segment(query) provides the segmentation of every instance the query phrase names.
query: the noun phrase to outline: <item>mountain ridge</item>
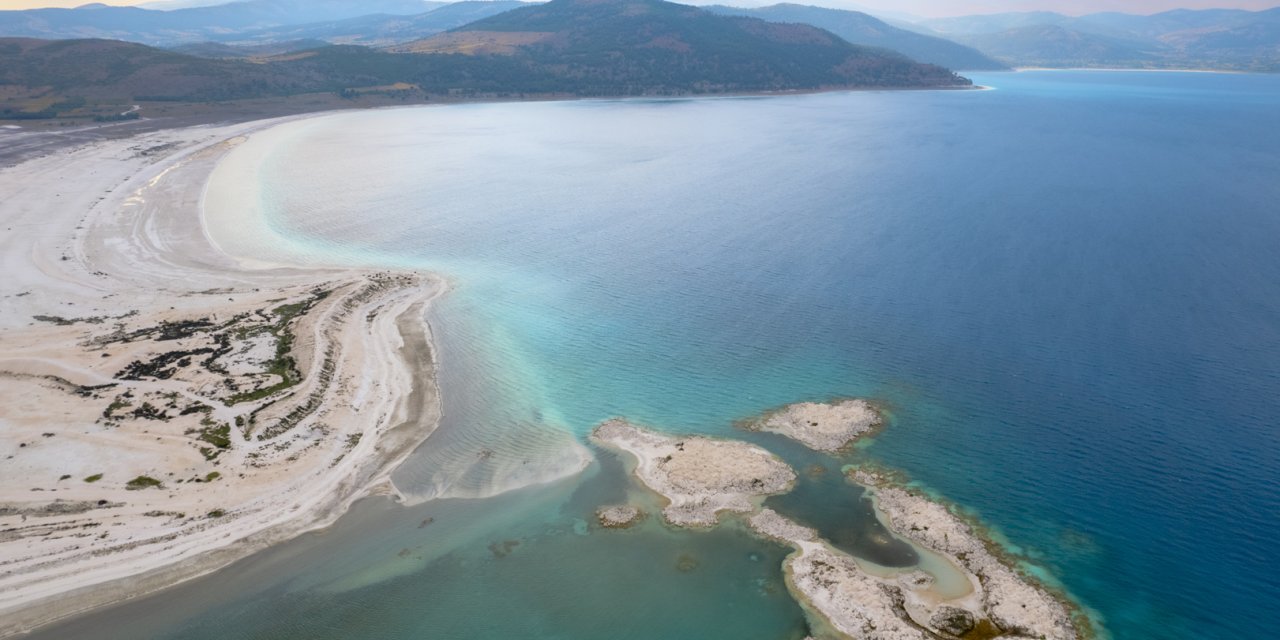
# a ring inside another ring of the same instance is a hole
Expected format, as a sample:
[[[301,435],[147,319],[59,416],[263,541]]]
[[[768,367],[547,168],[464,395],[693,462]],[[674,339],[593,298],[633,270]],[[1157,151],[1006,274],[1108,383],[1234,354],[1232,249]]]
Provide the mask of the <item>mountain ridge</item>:
[[[968,45],[1014,66],[1166,68],[1185,68],[1265,72],[1280,72],[1280,7],[1258,11],[1234,9],[1175,10],[1146,15],[1106,12],[1074,17],[1048,12],[1009,13],[924,20],[918,27]]]
[[[530,64],[556,69],[558,74],[588,83],[608,82],[620,74],[661,91],[705,91],[811,90],[824,88],[965,86],[970,82],[939,66],[917,63],[899,54],[850,44],[834,34],[810,25],[775,23],[749,17],[718,15],[696,7],[655,0],[552,0],[546,3],[517,8],[464,26],[447,33],[396,48],[400,51],[421,51],[513,56]]]
[[[451,47],[414,53],[349,45],[332,45],[284,51],[256,48],[201,47],[207,58],[114,40],[76,40],[0,39],[0,118],[111,117],[138,102],[221,102],[249,99],[268,99],[322,93],[356,99],[373,95],[404,102],[443,97],[618,96],[772,92],[862,88],[946,88],[970,86],[971,82],[942,67],[917,63],[895,53],[851,45],[833,34],[811,26],[772,23],[753,18],[723,16],[659,0],[553,0],[549,3],[512,10],[441,35]],[[497,33],[514,38],[509,52],[463,51],[458,44]]]
[[[221,33],[344,19],[380,12],[407,15],[426,12],[447,3],[418,0],[361,0],[357,3],[340,0],[242,0],[225,4],[168,10],[148,9],[130,6],[84,6],[70,9],[50,8],[19,10],[0,10],[0,35],[10,37],[54,38],[65,39],[106,38],[126,40],[155,45],[217,39]]]
[[[827,30],[856,45],[886,48],[905,55],[917,61],[959,70],[1007,70],[1008,66],[989,57],[976,49],[941,38],[910,31],[893,26],[865,12],[819,7],[790,3],[782,3],[756,8],[744,8],[721,5],[708,5],[704,9],[725,15],[740,15],[760,18],[774,22],[804,23]]]

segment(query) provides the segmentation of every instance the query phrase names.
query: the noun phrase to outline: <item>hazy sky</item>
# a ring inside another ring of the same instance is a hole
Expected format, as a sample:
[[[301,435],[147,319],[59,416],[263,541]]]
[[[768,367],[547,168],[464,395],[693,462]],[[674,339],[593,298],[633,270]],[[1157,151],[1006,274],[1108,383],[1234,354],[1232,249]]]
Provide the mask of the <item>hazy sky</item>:
[[[960,15],[980,13],[1045,10],[1074,15],[1104,11],[1147,14],[1180,8],[1200,9],[1209,8],[1239,8],[1253,10],[1267,9],[1280,5],[1280,0],[852,0],[852,2],[868,8],[930,16]]]
[[[899,12],[927,16],[957,15],[1011,11],[1051,10],[1075,15],[1099,11],[1119,11],[1131,13],[1152,13],[1175,8],[1226,8],[1265,9],[1280,5],[1280,0],[847,0],[788,0],[799,3],[851,8],[860,7],[889,12]],[[89,0],[0,0],[0,9],[17,9],[54,6],[70,7],[84,4]],[[719,3],[743,6],[758,6],[786,0],[719,0]],[[140,4],[147,0],[106,0],[106,4]],[[692,4],[706,4],[711,0],[684,0]]]

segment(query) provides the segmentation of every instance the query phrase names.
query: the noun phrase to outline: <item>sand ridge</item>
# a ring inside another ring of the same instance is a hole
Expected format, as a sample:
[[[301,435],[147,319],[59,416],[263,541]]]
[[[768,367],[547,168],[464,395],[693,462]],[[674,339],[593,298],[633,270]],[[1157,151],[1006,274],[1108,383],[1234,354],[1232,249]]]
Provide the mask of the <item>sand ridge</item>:
[[[440,411],[425,306],[446,288],[429,274],[334,268],[300,269],[274,264],[251,269],[211,246],[201,223],[201,188],[212,167],[243,136],[280,122],[163,131],[69,149],[0,170],[0,267],[7,272],[0,293],[0,541],[0,636],[214,570],[257,549],[331,522],[358,496],[390,489],[389,471],[434,429]]]

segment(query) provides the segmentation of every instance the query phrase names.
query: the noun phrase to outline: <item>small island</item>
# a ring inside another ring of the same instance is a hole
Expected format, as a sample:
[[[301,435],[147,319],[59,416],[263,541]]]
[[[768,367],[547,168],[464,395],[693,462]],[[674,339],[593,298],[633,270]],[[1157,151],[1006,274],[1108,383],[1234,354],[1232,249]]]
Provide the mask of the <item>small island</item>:
[[[775,411],[768,412],[756,419],[745,422],[743,426],[748,429],[779,434],[798,441],[812,449],[832,453],[839,451],[858,439],[871,434],[881,426],[883,422],[880,412],[867,401],[862,399],[849,399],[830,403],[805,402],[792,404]]]
[[[629,453],[638,460],[635,474],[643,484],[670,501],[663,511],[664,518],[674,526],[705,527],[717,524],[719,511],[750,512],[758,508],[753,499],[788,491],[796,480],[795,473],[778,456],[749,443],[698,437],[678,437],[665,435],[639,427],[621,419],[612,419],[598,426],[591,437],[602,445]]]
[[[644,513],[637,507],[630,505],[613,505],[599,508],[596,512],[597,519],[602,527],[615,529],[628,528],[638,523],[644,517]]]

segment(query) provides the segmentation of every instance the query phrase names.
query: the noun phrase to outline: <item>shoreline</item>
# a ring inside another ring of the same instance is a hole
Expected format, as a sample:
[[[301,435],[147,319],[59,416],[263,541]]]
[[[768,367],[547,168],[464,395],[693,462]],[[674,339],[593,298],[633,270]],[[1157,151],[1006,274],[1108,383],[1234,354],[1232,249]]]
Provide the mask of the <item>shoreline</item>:
[[[201,205],[210,174],[239,139],[316,113],[232,125],[161,130],[50,153],[0,170],[0,182],[12,196],[0,204],[0,215],[14,234],[0,243],[10,280],[0,287],[0,388],[22,405],[0,415],[0,448],[11,460],[0,500],[0,618],[0,637],[16,634],[204,575],[270,545],[328,526],[362,496],[397,493],[388,476],[435,428],[440,414],[436,351],[424,309],[447,288],[436,276],[352,268],[247,265],[212,242]],[[217,353],[217,374],[212,370],[156,350]],[[268,369],[273,339],[297,375]],[[68,406],[65,418],[41,413],[48,406]],[[229,343],[234,349],[201,348],[199,340]],[[174,340],[172,327],[192,327]]]
[[[1052,71],[1085,71],[1108,72],[1143,72],[1166,73],[1189,73],[1243,75],[1273,75],[1265,72],[1217,69],[1173,68],[1151,68],[1101,67],[1015,67],[1009,70],[1014,73],[1025,72]]]
[[[903,470],[883,465],[876,460],[844,467],[845,480],[866,489],[878,516],[883,523],[891,515],[882,507],[878,489],[893,493],[889,500],[896,507],[911,503],[925,505],[945,512],[945,518],[968,530],[969,535],[982,551],[1016,575],[1018,579],[1029,584],[1057,602],[1067,613],[1081,638],[1085,640],[1109,640],[1111,636],[1096,611],[1088,607],[1069,592],[1065,585],[1026,554],[1010,548],[1013,544],[998,530],[961,504],[915,481]],[[914,538],[885,523],[889,529],[910,539]],[[1042,569],[1043,574],[1028,569]]]
[[[1062,587],[1024,570],[1025,559],[1008,550],[998,542],[989,525],[966,513],[955,503],[912,486],[903,472],[874,465],[864,465],[847,470],[846,478],[867,490],[878,518],[893,532],[946,558],[975,580],[975,597],[981,596],[977,604],[1006,630],[1037,637],[1095,639],[1108,637],[1080,603],[1063,591]]]
[[[0,314],[0,372],[20,359],[8,357],[11,335],[53,337],[71,344],[117,325],[132,328],[147,319],[165,324],[224,307],[264,312],[279,291],[298,299],[324,285],[347,300],[360,299],[359,285],[372,279],[401,277],[365,268],[333,266],[299,266],[243,260],[221,249],[209,231],[203,207],[199,206],[198,240],[171,227],[184,223],[194,190],[201,204],[213,169],[203,172],[202,189],[194,189],[181,172],[199,173],[200,166],[214,167],[246,135],[256,135],[280,125],[342,112],[324,112],[231,126],[167,130],[126,139],[92,143],[69,154],[75,163],[93,160],[80,155],[108,148],[120,151],[156,141],[161,148],[176,136],[184,146],[131,166],[125,177],[89,208],[90,214],[71,232],[72,244],[59,260],[56,253],[3,254],[7,264],[30,257],[42,283],[57,282],[74,292],[86,288],[97,294],[128,299],[125,307],[113,299],[109,317],[88,302],[74,304],[66,325],[20,324],[13,307]],[[0,597],[0,637],[159,590],[211,572],[256,551],[299,534],[328,526],[362,496],[400,494],[387,476],[429,433],[425,423],[439,424],[439,392],[434,345],[429,326],[416,327],[415,316],[421,319],[427,304],[448,289],[434,276],[411,283],[391,284],[399,293],[375,292],[377,304],[357,300],[356,307],[377,312],[375,317],[354,312],[350,317],[367,319],[369,332],[383,339],[363,344],[384,365],[398,361],[412,379],[417,370],[406,363],[428,360],[430,374],[406,382],[394,376],[382,392],[400,400],[363,412],[374,431],[343,435],[377,435],[358,440],[343,464],[349,474],[337,479],[341,497],[309,504],[307,513],[295,513],[248,533],[217,522],[201,540],[207,544],[182,550],[183,556],[146,555],[156,566],[143,572],[103,579],[95,584],[41,596],[46,602],[10,606]],[[321,303],[308,330],[311,349],[300,364],[311,375],[323,376],[325,327],[340,323],[338,304]],[[171,207],[182,214],[177,221],[142,213],[110,226],[109,218],[142,206],[138,201],[158,200],[160,209]],[[0,295],[28,312],[38,307],[25,292],[0,285]],[[7,185],[15,173],[31,175],[42,158],[0,170],[0,186]],[[355,405],[371,406],[360,397],[381,393],[365,384],[342,389]],[[72,364],[64,369],[82,373],[96,369],[77,360],[84,353],[67,355]],[[82,388],[105,380],[101,375],[63,382]],[[0,568],[7,569],[11,557],[0,538]],[[184,287],[189,299],[173,299],[174,287]],[[212,413],[233,412],[233,403],[221,403]],[[164,258],[160,266],[141,261],[137,257]],[[0,214],[9,222],[8,202],[0,203]],[[154,293],[139,294],[138,286],[156,286]],[[79,210],[64,213],[75,226]],[[152,199],[153,191],[178,191]],[[133,235],[111,234],[127,227]],[[119,494],[132,499],[148,493]],[[121,564],[136,562],[127,558],[114,558]],[[46,371],[36,374],[47,380],[53,375]],[[207,279],[191,279],[193,273],[202,273]],[[0,386],[11,380],[0,375]],[[8,576],[0,574],[0,588]]]
[[[190,128],[250,126],[261,122],[298,120],[340,113],[435,106],[582,101],[725,99],[781,97],[843,92],[853,93],[887,91],[895,92],[988,90],[992,87],[971,84],[918,87],[827,87],[766,91],[597,96],[583,96],[568,94],[540,94],[517,97],[493,95],[466,97],[436,96],[432,99],[407,104],[399,101],[333,102],[330,94],[305,94],[287,97],[237,100],[219,103],[147,103],[142,109],[159,110],[162,115],[144,116],[137,120],[111,123],[95,123],[72,118],[43,120],[0,120],[0,140],[10,144],[0,151],[0,168],[9,167],[56,152],[70,146],[116,141]],[[42,137],[36,141],[26,137]]]
[[[867,491],[875,517],[886,529],[916,547],[923,559],[913,570],[880,573],[856,557],[836,550],[813,529],[792,521],[766,507],[750,516],[749,524],[756,533],[794,547],[785,564],[788,586],[799,603],[842,632],[857,637],[926,638],[931,631],[957,637],[975,633],[995,633],[1066,640],[1104,637],[1100,623],[1059,585],[1031,574],[1023,559],[1000,545],[989,527],[944,498],[913,487],[903,472],[869,462],[842,467],[846,482]],[[801,402],[783,406],[736,424],[742,429],[771,432],[820,453],[837,456],[877,435],[886,425],[884,410],[865,400],[845,398],[822,403]],[[925,552],[940,560],[947,573],[956,573],[969,588],[961,592],[943,593],[944,575],[923,562]],[[850,600],[863,603],[865,608],[848,606]]]

